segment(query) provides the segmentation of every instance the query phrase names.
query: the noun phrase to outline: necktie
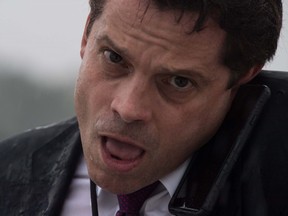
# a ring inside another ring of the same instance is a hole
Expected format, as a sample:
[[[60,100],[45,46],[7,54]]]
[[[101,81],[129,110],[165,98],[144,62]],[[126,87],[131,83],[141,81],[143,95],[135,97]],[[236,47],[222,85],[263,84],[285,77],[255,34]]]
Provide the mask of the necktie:
[[[119,206],[120,208],[116,214],[116,216],[139,216],[139,212],[142,206],[145,201],[153,191],[156,187],[158,185],[159,181],[156,182],[141,189],[135,192],[129,194],[117,195]]]

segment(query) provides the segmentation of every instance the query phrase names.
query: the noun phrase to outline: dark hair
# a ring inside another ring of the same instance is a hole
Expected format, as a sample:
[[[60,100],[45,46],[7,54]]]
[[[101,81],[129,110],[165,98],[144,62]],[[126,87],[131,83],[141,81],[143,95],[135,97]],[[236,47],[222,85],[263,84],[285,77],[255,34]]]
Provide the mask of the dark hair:
[[[222,29],[227,32],[227,36],[224,51],[223,63],[232,71],[229,87],[233,86],[238,79],[254,65],[262,65],[273,58],[276,51],[279,36],[282,25],[282,4],[281,0],[148,0],[148,2],[152,1],[160,10],[181,10],[181,15],[176,20],[180,22],[181,18],[185,12],[194,11],[199,13],[198,19],[193,27],[191,27],[191,32],[200,31],[203,27],[208,16],[214,16]],[[94,21],[102,13],[106,0],[90,0],[91,11],[90,13],[91,19],[87,33],[89,34]]]

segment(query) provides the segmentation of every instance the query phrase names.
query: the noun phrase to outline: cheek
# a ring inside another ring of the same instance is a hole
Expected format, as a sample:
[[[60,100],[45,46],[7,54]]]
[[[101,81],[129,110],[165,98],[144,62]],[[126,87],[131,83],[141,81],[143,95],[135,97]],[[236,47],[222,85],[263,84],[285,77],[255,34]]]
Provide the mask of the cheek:
[[[88,130],[90,123],[91,125],[90,121],[92,121],[93,117],[91,114],[91,110],[96,109],[91,107],[91,93],[90,86],[89,82],[86,81],[85,77],[83,77],[84,73],[80,71],[79,77],[76,84],[74,98],[75,109],[76,115],[78,120],[81,133],[81,134],[86,133],[90,130]]]
[[[106,107],[109,102],[109,97],[111,94],[109,88],[105,87],[105,81],[101,75],[101,70],[97,65],[89,64],[89,62],[86,62],[81,65],[79,76],[76,85],[74,98],[75,104],[75,110],[78,118],[82,119],[86,119],[86,121],[94,119],[96,114],[100,111],[101,107],[105,105]]]
[[[211,98],[205,102],[194,104],[185,110],[183,109],[171,113],[170,117],[166,119],[166,123],[161,131],[165,131],[163,138],[165,140],[164,143],[171,143],[168,151],[177,151],[181,154],[190,154],[208,141],[214,135],[221,124],[230,106],[230,94],[226,94],[221,97],[217,97],[218,99],[213,101]]]
[[[194,112],[193,116],[190,119],[190,126],[188,126],[192,132],[196,138],[198,138],[200,145],[199,143],[198,147],[204,144],[210,140],[212,136],[216,133],[227,113],[230,107],[231,103],[231,96],[229,92],[225,93],[225,94],[218,96],[216,100],[212,98],[210,98],[209,102],[205,103],[200,107],[198,112]]]
[[[75,87],[74,98],[75,111],[79,121],[84,118],[86,102],[86,95],[85,88],[83,88],[84,84],[82,79],[80,75],[79,76]]]

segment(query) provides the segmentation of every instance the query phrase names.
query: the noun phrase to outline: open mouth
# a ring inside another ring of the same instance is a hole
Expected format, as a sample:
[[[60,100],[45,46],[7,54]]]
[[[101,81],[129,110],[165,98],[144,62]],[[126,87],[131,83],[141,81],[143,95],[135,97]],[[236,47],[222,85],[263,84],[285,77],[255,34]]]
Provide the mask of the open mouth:
[[[139,147],[132,143],[117,139],[105,136],[101,136],[101,140],[103,152],[103,159],[104,161],[110,168],[115,169],[121,171],[128,171],[132,169],[138,165],[143,157],[145,153],[145,150]]]

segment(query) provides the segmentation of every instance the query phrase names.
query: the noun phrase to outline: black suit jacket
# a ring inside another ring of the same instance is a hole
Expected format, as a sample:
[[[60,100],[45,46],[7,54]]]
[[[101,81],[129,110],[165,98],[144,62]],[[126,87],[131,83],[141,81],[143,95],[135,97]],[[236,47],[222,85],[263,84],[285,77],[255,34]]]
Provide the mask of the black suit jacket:
[[[220,195],[211,215],[216,216],[288,216],[288,73],[272,72],[264,72],[252,82],[265,84],[270,87],[272,95],[250,137],[240,155],[223,188],[220,189]],[[6,216],[23,215],[27,216],[42,215],[59,215],[71,180],[82,151],[77,120],[74,118],[67,121],[45,127],[31,130],[9,139],[0,142],[0,215]]]
[[[13,138],[3,141],[0,146],[0,215],[7,216],[21,215],[25,216],[48,215],[59,215],[65,196],[67,190],[74,173],[79,157],[82,153],[81,143],[76,118],[69,120],[56,125],[34,129],[26,132]]]

